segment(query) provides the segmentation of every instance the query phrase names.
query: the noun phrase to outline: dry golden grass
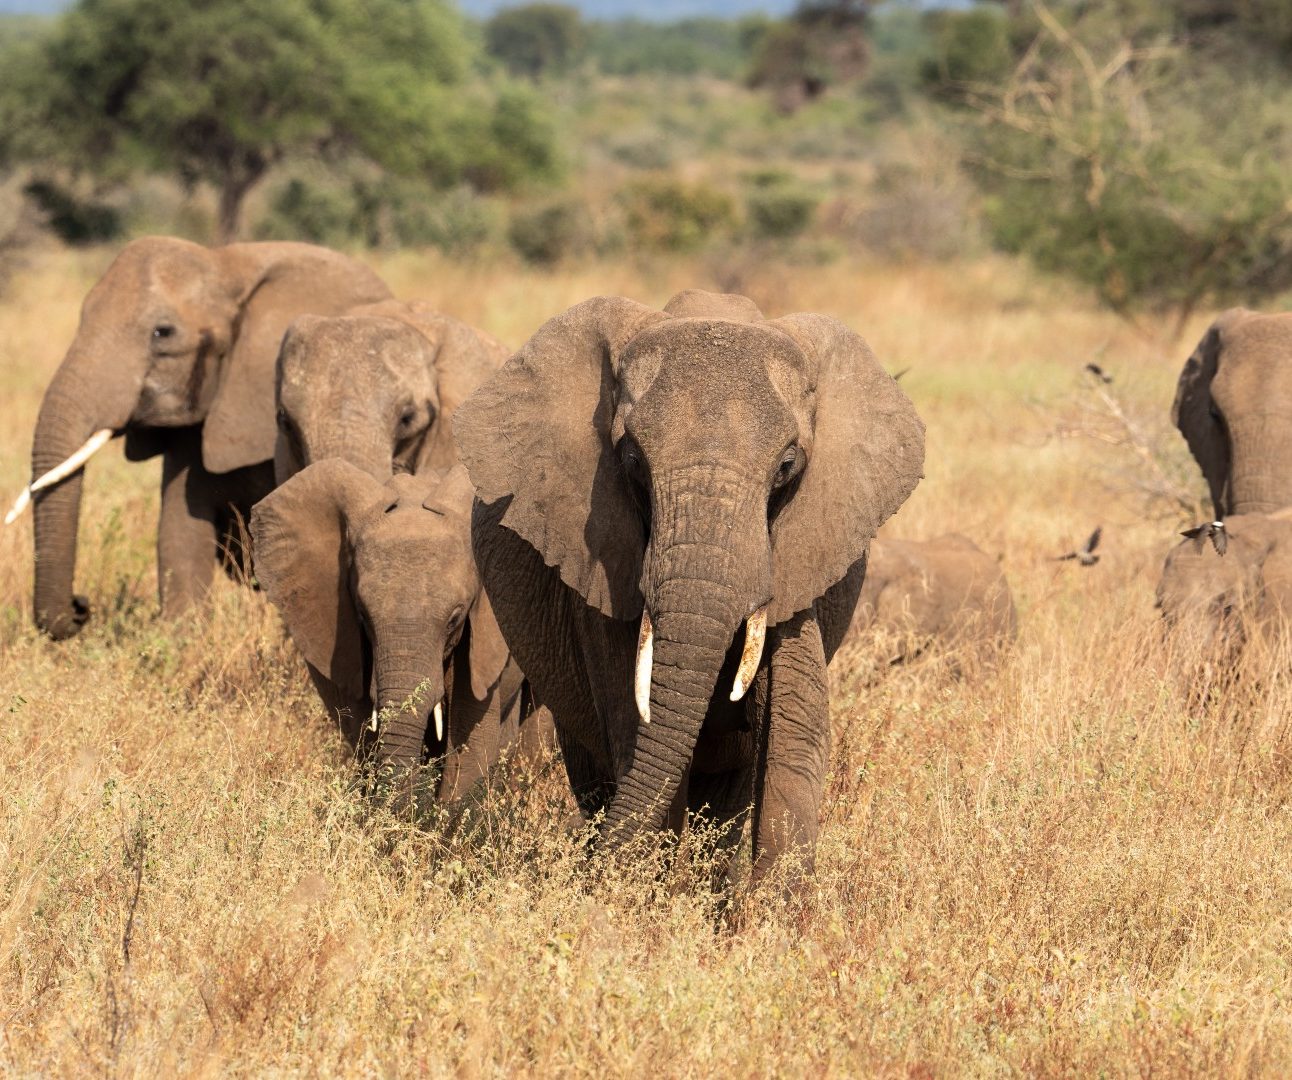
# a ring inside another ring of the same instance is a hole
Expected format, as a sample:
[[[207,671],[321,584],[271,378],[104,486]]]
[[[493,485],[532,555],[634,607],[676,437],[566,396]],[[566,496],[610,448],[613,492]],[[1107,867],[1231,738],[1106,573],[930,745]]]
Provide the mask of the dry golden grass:
[[[414,832],[366,806],[292,650],[259,596],[223,586],[207,616],[171,628],[153,619],[155,467],[126,466],[113,448],[90,466],[79,579],[97,607],[96,622],[76,641],[54,646],[29,627],[30,521],[0,533],[0,1068],[20,1074],[698,1075],[1286,1075],[1292,1068],[1291,686],[1273,674],[1252,689],[1190,708],[1173,689],[1158,640],[1152,590],[1176,522],[1109,488],[1129,456],[1099,442],[1050,438],[1084,392],[1080,367],[1098,357],[1130,413],[1162,428],[1184,345],[1141,335],[1085,301],[1002,260],[943,267],[596,264],[552,275],[401,254],[379,266],[400,294],[427,298],[517,344],[547,316],[593,293],[616,290],[656,304],[682,286],[740,285],[769,311],[826,310],[864,332],[890,370],[912,367],[903,382],[929,424],[927,478],[891,530],[914,538],[957,529],[1003,557],[1020,607],[1021,641],[997,672],[957,683],[917,668],[867,690],[840,664],[834,710],[836,741],[816,880],[793,905],[763,898],[730,921],[703,886],[702,856],[599,873],[569,833],[560,767],[515,791],[493,793],[452,829]],[[0,489],[7,497],[24,483],[28,442],[41,391],[73,331],[80,298],[109,255],[49,253],[32,262],[0,306]],[[1105,558],[1090,570],[1049,561],[1103,522]],[[1182,467],[1183,443],[1165,440],[1169,467]]]

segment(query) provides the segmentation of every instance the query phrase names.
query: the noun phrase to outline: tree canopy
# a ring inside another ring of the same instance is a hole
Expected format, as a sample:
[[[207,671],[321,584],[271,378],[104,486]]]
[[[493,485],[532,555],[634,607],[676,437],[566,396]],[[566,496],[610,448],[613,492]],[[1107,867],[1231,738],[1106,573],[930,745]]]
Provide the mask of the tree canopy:
[[[219,228],[226,240],[237,234],[243,199],[276,162],[295,152],[362,156],[395,173],[421,176],[441,186],[467,181],[506,185],[528,170],[551,169],[550,135],[515,90],[502,94],[479,79],[468,82],[472,51],[456,11],[444,0],[194,0],[81,0],[47,34],[13,49],[0,79],[0,126],[9,133],[9,154],[110,178],[140,167],[178,175],[185,183],[209,182],[220,194]],[[525,138],[503,147],[520,130]]]

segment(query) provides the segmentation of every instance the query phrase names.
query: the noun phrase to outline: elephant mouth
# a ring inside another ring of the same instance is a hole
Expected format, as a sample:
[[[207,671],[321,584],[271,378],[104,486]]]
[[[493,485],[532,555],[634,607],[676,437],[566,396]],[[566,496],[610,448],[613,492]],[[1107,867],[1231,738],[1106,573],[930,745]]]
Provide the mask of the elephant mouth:
[[[756,674],[764,649],[769,604],[763,604],[744,621],[744,642],[740,660],[729,696],[730,702],[739,702],[744,698]],[[650,697],[654,658],[654,630],[648,607],[644,607],[640,627],[634,682],[634,698],[641,721],[650,724]]]

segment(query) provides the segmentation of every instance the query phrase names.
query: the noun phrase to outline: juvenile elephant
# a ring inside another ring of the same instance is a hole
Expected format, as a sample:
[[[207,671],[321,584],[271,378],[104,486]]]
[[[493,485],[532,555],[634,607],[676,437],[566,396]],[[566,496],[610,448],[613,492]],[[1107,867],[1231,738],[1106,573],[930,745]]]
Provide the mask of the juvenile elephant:
[[[585,814],[605,811],[601,832],[612,846],[645,829],[680,826],[687,810],[738,823],[752,803],[757,876],[792,846],[812,860],[829,748],[827,664],[843,636],[861,587],[867,547],[878,526],[903,503],[922,475],[923,427],[910,403],[861,338],[833,318],[807,313],[767,321],[749,299],[692,291],[675,296],[662,312],[620,297],[593,298],[548,321],[456,414],[458,445],[478,492],[473,531],[477,562],[503,632],[541,700],[551,707],[572,788]]]
[[[908,541],[877,538],[871,544],[865,579],[846,641],[861,648],[882,646],[884,651],[876,663],[886,666],[908,663],[935,648],[953,657],[957,670],[974,660],[986,659],[1017,636],[1017,615],[1011,592],[1000,563],[960,534],[948,534],[926,541]]]
[[[356,308],[340,316],[305,315],[294,321],[284,337],[277,365],[278,427],[275,472],[279,484],[310,463],[341,456],[380,480],[397,471],[418,472],[427,466],[444,469],[456,464],[457,454],[452,435],[452,416],[465,397],[500,367],[510,351],[488,335],[422,304],[388,300]]]
[[[1292,513],[1285,510],[1272,514],[1241,514],[1224,519],[1223,555],[1206,537],[1183,540],[1168,553],[1157,589],[1157,606],[1161,610],[1175,657],[1187,679],[1194,683],[1210,674],[1226,677],[1257,629],[1276,632],[1292,615]]]
[[[523,678],[510,656],[476,572],[471,550],[470,525],[473,490],[463,469],[395,475],[382,483],[346,461],[331,459],[307,467],[256,505],[251,518],[256,573],[266,595],[282,612],[291,635],[305,657],[325,705],[339,715],[343,730],[354,749],[403,775],[422,762],[424,746],[432,759],[447,756],[439,788],[442,799],[457,798],[482,776],[518,734]],[[374,732],[381,711],[381,731]]]
[[[163,612],[172,616],[208,589],[226,532],[236,517],[272,488],[275,438],[274,365],[283,331],[300,312],[334,312],[390,296],[387,287],[364,265],[320,247],[287,243],[249,243],[211,249],[174,238],[150,237],[128,243],[85,299],[77,334],[44,396],[34,434],[32,460],[33,480],[72,461],[71,475],[35,494],[35,620],[54,639],[72,637],[89,618],[89,602],[72,592],[84,458],[112,435],[125,434],[127,458],[136,461],[162,455],[162,490],[158,540],[159,584]]]
[[[1222,313],[1207,331],[1181,371],[1172,415],[1209,485],[1216,517],[1272,511],[1292,504],[1292,314],[1268,315],[1237,308]]]

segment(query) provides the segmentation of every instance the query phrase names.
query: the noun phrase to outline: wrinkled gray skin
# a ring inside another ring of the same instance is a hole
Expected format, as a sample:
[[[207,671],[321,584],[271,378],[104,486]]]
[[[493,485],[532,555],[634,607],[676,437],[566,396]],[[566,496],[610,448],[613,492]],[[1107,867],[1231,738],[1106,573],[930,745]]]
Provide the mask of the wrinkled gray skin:
[[[421,304],[387,300],[334,316],[306,315],[293,322],[283,340],[277,366],[278,434],[275,457],[275,477],[280,484],[305,466],[332,457],[344,458],[379,480],[397,471],[418,472],[427,467],[446,469],[456,463],[457,454],[452,435],[452,416],[463,400],[501,366],[510,352],[492,337]]]
[[[1237,308],[1222,313],[1208,330],[1181,371],[1172,415],[1210,486],[1216,517],[1273,511],[1292,504],[1292,314],[1267,315]]]
[[[1187,679],[1197,680],[1211,673],[1224,675],[1235,663],[1257,626],[1271,630],[1285,623],[1292,611],[1292,514],[1285,510],[1274,514],[1233,515],[1225,520],[1227,543],[1225,555],[1219,555],[1208,540],[1185,539],[1168,553],[1157,590],[1157,599],[1174,653]]]
[[[680,826],[687,811],[737,824],[752,804],[756,878],[792,847],[812,862],[829,747],[827,663],[844,635],[861,585],[867,546],[879,526],[908,496],[922,475],[923,427],[910,403],[858,336],[833,319],[806,313],[768,321],[743,297],[690,292],[676,296],[662,312],[616,296],[589,300],[550,320],[456,415],[458,444],[478,493],[473,532],[477,562],[504,634],[539,698],[551,707],[573,792],[585,813],[605,812],[601,829],[611,847],[643,831]],[[745,619],[770,604],[766,647],[745,700],[729,700],[744,641]],[[654,661],[649,682],[650,724],[642,724],[634,700],[634,668],[643,608],[654,622]]]
[[[127,244],[85,299],[77,334],[46,392],[35,430],[32,455],[33,480],[66,459],[104,427],[126,435],[126,454],[132,461],[162,455],[162,496],[158,540],[159,582],[163,614],[173,616],[206,593],[231,526],[273,485],[272,464],[276,434],[273,399],[275,358],[285,328],[300,312],[336,312],[390,295],[384,284],[362,264],[322,248],[288,243],[237,244],[211,249],[174,238],[150,237]],[[34,612],[37,625],[58,640],[75,635],[90,616],[88,601],[73,592],[79,509],[84,471],[34,496],[35,568]]]
[[[984,660],[1017,637],[1017,615],[1010,588],[999,563],[962,534],[947,534],[924,542],[876,538],[871,544],[865,580],[846,641],[863,647],[872,642],[883,646],[886,654],[877,660],[884,665],[906,664],[933,650],[953,656],[958,671],[972,660]]]
[[[307,661],[321,695],[356,751],[405,776],[422,762],[424,746],[432,759],[447,755],[438,793],[444,801],[457,798],[483,777],[519,733],[522,675],[511,659],[477,575],[471,551],[470,526],[473,491],[463,468],[397,475],[381,483],[346,461],[332,459],[307,467],[256,505],[251,518],[256,575],[270,601],[281,610],[291,635]],[[444,701],[444,739],[436,739],[431,710]],[[376,737],[368,729],[373,709],[389,710]]]

